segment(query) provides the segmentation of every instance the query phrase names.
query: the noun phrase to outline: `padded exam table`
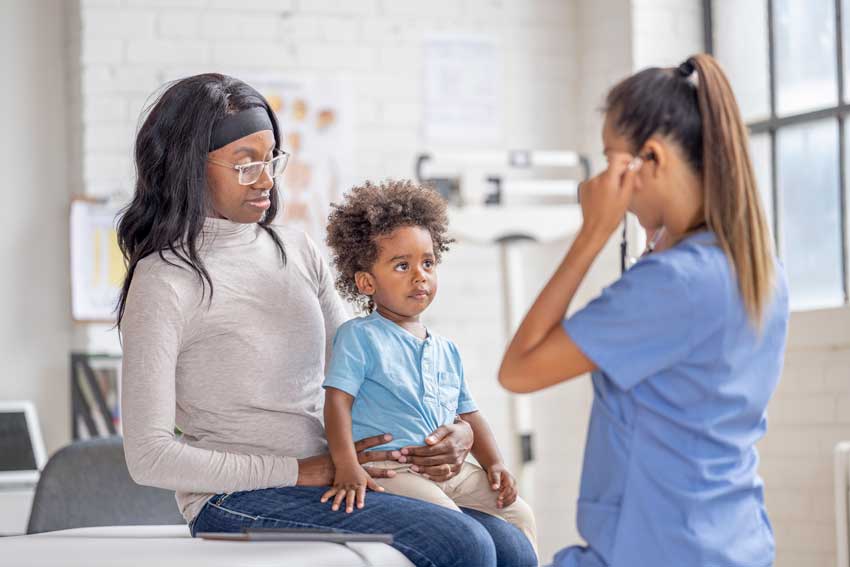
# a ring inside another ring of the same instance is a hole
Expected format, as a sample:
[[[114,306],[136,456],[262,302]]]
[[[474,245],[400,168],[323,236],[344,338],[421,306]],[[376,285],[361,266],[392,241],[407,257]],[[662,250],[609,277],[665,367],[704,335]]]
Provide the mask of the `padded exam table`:
[[[165,567],[248,567],[347,566],[414,567],[404,555],[392,547],[383,543],[355,543],[341,544],[322,542],[268,542],[214,541],[191,537],[187,525],[165,526],[118,526],[71,529],[31,535],[0,538],[0,565],[7,567],[29,566],[36,567],[119,567],[155,565]]]

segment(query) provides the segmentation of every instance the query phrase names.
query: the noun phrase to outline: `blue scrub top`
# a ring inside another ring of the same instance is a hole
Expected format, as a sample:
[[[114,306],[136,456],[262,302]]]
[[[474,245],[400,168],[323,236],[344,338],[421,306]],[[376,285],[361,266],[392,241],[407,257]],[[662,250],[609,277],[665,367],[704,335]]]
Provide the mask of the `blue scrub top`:
[[[763,501],[763,483],[757,473],[758,453],[754,445],[766,431],[766,407],[781,374],[789,313],[786,279],[780,264],[776,262],[776,286],[760,334],[749,322],[733,269],[711,232],[698,232],[671,249],[646,256],[590,304],[562,323],[565,331],[600,370],[592,374],[594,397],[586,446],[577,515],[579,532],[589,545],[564,548],[554,557],[556,567],[684,566],[759,567],[773,565],[774,539]]]

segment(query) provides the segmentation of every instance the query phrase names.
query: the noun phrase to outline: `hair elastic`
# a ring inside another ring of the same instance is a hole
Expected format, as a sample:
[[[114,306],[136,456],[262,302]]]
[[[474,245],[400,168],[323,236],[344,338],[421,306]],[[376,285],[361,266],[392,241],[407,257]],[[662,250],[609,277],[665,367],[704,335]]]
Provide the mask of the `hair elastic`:
[[[677,71],[682,77],[687,79],[693,74],[695,70],[695,66],[692,58],[689,58],[678,66]]]

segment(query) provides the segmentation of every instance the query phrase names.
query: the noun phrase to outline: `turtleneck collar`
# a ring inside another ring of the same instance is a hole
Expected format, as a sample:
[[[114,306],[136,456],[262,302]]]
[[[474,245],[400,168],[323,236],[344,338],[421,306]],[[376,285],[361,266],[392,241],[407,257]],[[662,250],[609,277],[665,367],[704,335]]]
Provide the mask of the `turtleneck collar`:
[[[260,228],[259,224],[255,223],[236,223],[226,219],[206,217],[204,223],[202,231],[202,236],[205,242],[215,246],[230,246],[250,243],[254,241]]]

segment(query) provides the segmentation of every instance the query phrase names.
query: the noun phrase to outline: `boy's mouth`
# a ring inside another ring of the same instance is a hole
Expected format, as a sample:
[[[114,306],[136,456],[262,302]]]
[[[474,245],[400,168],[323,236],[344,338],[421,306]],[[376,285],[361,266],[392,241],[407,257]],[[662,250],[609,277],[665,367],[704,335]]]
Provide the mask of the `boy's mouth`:
[[[430,296],[430,291],[426,289],[418,289],[413,292],[409,297],[414,299],[421,300],[426,298]]]

